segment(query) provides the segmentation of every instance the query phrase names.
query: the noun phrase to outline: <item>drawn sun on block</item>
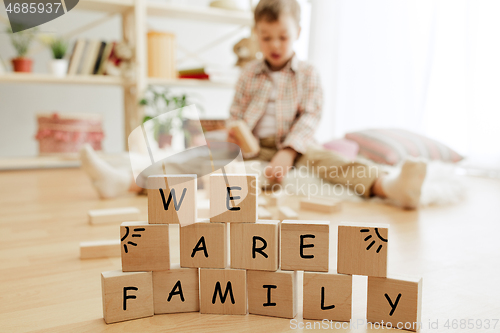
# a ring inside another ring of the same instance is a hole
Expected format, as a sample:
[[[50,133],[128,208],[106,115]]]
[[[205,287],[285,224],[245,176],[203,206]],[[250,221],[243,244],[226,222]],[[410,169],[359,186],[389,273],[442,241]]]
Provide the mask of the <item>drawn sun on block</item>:
[[[365,237],[364,240],[366,242],[370,242],[369,244],[366,248],[366,250],[370,250],[378,241],[384,242],[378,246],[376,252],[376,254],[380,252],[383,246],[383,243],[387,243],[388,239],[382,237],[379,232],[378,228],[374,228],[374,230],[376,238],[371,234]],[[367,233],[372,231],[369,229],[361,229],[360,232],[363,233]]]
[[[141,232],[145,231],[145,228],[134,228],[133,231],[138,233],[135,233],[131,234],[131,237],[141,237],[141,235],[139,232]],[[137,246],[137,243],[130,241],[129,241],[125,244],[123,244],[125,252],[126,253],[128,253],[128,249],[127,245]],[[128,226],[125,227],[126,232],[124,236],[121,239],[122,242],[129,236],[130,232],[130,230]]]

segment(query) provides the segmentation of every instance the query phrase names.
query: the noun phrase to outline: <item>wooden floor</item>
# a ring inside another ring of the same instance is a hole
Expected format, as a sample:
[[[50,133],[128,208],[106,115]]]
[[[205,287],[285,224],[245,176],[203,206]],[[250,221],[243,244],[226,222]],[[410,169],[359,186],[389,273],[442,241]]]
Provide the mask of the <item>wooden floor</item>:
[[[198,313],[163,315],[106,326],[102,318],[100,275],[102,271],[120,269],[120,258],[87,260],[79,260],[79,241],[119,238],[119,225],[103,226],[90,226],[87,221],[87,211],[91,209],[126,206],[138,206],[146,218],[147,198],[130,195],[116,200],[102,201],[98,199],[86,177],[79,169],[4,172],[0,173],[0,309],[0,332],[73,332],[126,331],[135,332],[198,331],[209,332],[260,331],[265,332],[290,330],[290,320],[253,315],[235,316],[202,315]],[[468,198],[462,203],[452,206],[424,208],[419,211],[406,211],[374,203],[346,203],[341,212],[330,215],[300,213],[302,218],[328,219],[332,221],[330,267],[334,272],[336,265],[336,225],[341,221],[381,222],[390,224],[389,274],[423,276],[423,332],[461,331],[443,328],[447,319],[500,320],[500,181],[476,178],[465,178]],[[365,318],[366,294],[366,277],[354,277],[353,319]],[[439,320],[439,330],[428,330],[428,324]],[[500,332],[500,322],[495,329],[485,330],[489,332]],[[296,202],[297,198],[289,198],[289,204]],[[301,311],[296,319],[302,321]],[[364,328],[354,332],[365,332]],[[480,331],[463,329],[468,332]]]

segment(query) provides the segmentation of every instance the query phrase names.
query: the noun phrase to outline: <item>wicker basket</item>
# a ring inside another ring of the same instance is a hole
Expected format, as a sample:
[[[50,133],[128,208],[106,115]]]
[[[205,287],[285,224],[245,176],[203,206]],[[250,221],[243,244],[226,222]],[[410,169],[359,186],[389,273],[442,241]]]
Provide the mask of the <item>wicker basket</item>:
[[[102,126],[102,119],[101,115],[93,114],[72,114],[43,113],[37,114],[38,130],[36,137],[39,143],[39,154],[77,153],[84,144],[88,143],[96,150],[101,150],[101,142],[104,137]]]

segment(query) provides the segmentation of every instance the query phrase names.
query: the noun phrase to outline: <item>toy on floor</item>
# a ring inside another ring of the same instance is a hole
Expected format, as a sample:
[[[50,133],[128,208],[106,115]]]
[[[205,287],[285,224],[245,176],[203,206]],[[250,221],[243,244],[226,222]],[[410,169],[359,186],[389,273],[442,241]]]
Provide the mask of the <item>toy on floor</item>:
[[[388,225],[342,224],[338,225],[338,274],[329,273],[330,221],[283,220],[285,221],[257,220],[257,184],[255,175],[210,175],[210,220],[196,220],[196,179],[189,176],[158,176],[152,179],[156,187],[149,188],[149,223],[124,223],[120,226],[122,270],[101,273],[104,322],[110,323],[167,313],[198,311],[211,314],[254,314],[290,318],[296,317],[298,302],[303,302],[303,319],[346,321],[351,319],[352,274],[368,276],[367,320],[371,322],[415,331],[420,320],[422,279],[396,279],[387,277]],[[170,223],[180,224],[180,266],[170,265],[168,228]],[[297,273],[304,270],[303,299],[298,299]],[[285,207],[278,207],[289,216],[293,215]],[[227,262],[228,246],[231,254],[229,267]],[[229,245],[227,237],[228,222],[230,229]]]

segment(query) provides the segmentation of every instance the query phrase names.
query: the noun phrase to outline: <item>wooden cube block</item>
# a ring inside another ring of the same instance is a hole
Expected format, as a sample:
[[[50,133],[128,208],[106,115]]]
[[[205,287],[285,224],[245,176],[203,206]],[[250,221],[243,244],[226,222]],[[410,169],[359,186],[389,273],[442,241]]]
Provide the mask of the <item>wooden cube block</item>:
[[[207,314],[230,314],[234,315],[239,314],[244,315],[247,311],[247,297],[246,274],[246,270],[228,269],[200,269],[200,312]]]
[[[281,206],[280,208],[279,206],[279,220],[283,221],[284,220],[298,220],[298,215],[295,211],[290,208],[285,206]]]
[[[341,223],[338,227],[338,252],[337,269],[338,273],[381,277],[385,277],[387,272],[387,256],[388,234],[388,225],[369,226],[365,225],[346,223]]]
[[[422,284],[422,279],[400,279],[373,277],[368,277],[367,317],[368,322],[381,323],[382,321],[386,324],[391,323],[393,328],[396,328],[398,324],[404,326],[398,327],[408,330],[415,331],[419,328],[417,324],[421,322]]]
[[[120,225],[121,243],[121,249],[122,269],[124,272],[141,271],[149,271],[168,270],[170,267],[169,242],[169,229],[168,225],[156,224],[151,225],[144,222],[125,222]]]
[[[282,270],[322,271],[327,272],[329,268],[329,221],[292,221],[286,220],[281,223],[281,242],[280,261]]]
[[[107,324],[128,320],[151,316],[154,314],[153,301],[152,272],[139,272],[125,273],[118,270],[112,271],[102,272],[101,277],[102,296],[103,306],[103,315],[104,319]]]
[[[186,225],[194,223],[196,219],[196,198],[197,182],[196,175],[164,175],[160,176],[152,176],[148,177],[148,222],[151,224],[177,224]]]
[[[259,220],[255,223],[230,223],[231,268],[259,270],[274,271],[278,270],[279,239],[279,220]]]
[[[280,193],[272,193],[267,197],[267,201],[269,206],[278,206],[282,204],[284,199],[284,194]]]
[[[99,258],[116,257],[120,257],[121,253],[121,243],[119,239],[112,240],[108,240],[90,241],[80,243],[80,259],[92,259]]]
[[[303,319],[321,320],[326,319],[336,321],[350,321],[351,317],[352,297],[352,275],[346,275],[323,273],[318,273],[304,272],[303,283]]]
[[[293,319],[297,313],[297,272],[284,271],[268,272],[247,270],[248,297],[248,312],[251,314],[265,315]]]
[[[170,270],[153,272],[154,314],[176,313],[187,312],[195,312],[199,311],[199,281],[197,268],[182,268],[178,265],[172,266]]]
[[[228,174],[216,174],[211,176],[210,195],[210,222],[247,222],[254,223],[257,219],[257,175],[253,174],[248,175]]]
[[[259,206],[258,209],[258,218],[261,219],[272,219],[272,213],[263,207]]]
[[[244,154],[254,155],[258,153],[260,149],[260,146],[258,141],[251,131],[246,123],[242,120],[238,120],[233,122],[229,127],[234,130],[234,134],[238,141],[241,149]]]
[[[90,224],[94,225],[110,223],[121,223],[127,221],[135,221],[140,219],[140,212],[138,208],[134,207],[123,207],[119,208],[103,209],[96,210],[92,210],[88,211],[89,223]]]
[[[207,220],[202,220],[187,226],[180,227],[180,263],[181,267],[194,267],[217,268],[225,268],[227,257],[226,224],[222,223],[211,223]]]
[[[340,210],[340,206],[341,204],[339,200],[334,199],[330,198],[317,197],[308,199],[306,198],[300,200],[300,210],[307,210],[314,211],[320,213],[332,213],[336,211]]]

